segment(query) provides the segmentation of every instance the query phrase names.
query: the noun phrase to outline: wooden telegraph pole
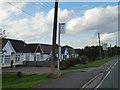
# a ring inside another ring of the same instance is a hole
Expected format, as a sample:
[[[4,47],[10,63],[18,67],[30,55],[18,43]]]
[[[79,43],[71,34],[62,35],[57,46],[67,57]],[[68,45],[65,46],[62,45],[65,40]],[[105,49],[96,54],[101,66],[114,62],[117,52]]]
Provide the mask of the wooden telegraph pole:
[[[55,0],[55,4],[54,9],[55,7],[54,12],[54,21],[53,32],[52,45],[52,53],[51,66],[51,77],[54,78],[55,76],[55,62],[56,56],[55,52],[56,48],[56,44],[57,30],[57,23],[58,9],[58,0]]]
[[[99,44],[99,49],[100,57],[100,61],[102,59],[101,48],[100,36],[99,32],[98,34]]]

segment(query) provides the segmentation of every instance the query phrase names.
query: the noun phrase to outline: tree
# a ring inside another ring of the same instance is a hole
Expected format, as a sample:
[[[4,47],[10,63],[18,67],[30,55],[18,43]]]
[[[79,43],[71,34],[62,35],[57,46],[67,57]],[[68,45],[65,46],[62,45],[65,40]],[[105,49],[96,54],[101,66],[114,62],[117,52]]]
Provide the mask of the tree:
[[[6,29],[5,31],[2,27],[0,30],[0,36],[1,38],[5,38],[7,36],[6,31]]]

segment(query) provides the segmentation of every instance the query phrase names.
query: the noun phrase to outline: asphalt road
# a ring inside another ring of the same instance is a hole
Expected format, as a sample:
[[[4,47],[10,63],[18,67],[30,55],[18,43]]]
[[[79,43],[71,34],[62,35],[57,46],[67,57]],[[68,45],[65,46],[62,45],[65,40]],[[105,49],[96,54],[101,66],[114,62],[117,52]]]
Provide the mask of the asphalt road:
[[[119,63],[116,63],[106,75],[100,83],[99,82],[98,89],[101,88],[99,89],[104,88],[108,88],[113,89],[111,88],[118,89],[120,90],[120,61],[117,62]]]
[[[60,78],[53,80],[51,80],[45,83],[40,85],[37,87],[35,88],[68,88],[68,89],[72,88],[74,90],[75,89],[80,90],[81,87],[90,80],[94,77],[100,73],[105,71],[106,69],[112,65],[113,65],[114,62],[116,62],[116,60],[112,61],[111,61],[103,65],[102,66],[92,70],[88,70],[85,72],[78,72],[64,76]]]

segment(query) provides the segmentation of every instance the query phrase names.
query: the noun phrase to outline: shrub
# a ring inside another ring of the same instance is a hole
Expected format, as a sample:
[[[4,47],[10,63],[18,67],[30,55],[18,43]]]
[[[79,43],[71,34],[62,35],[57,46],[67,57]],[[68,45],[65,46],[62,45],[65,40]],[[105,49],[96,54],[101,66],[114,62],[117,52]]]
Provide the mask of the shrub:
[[[84,55],[80,57],[80,63],[83,64],[87,64],[89,59],[87,56]]]
[[[75,65],[76,64],[80,63],[80,61],[78,57],[76,58],[69,58],[65,60],[60,62],[60,69],[63,70],[64,70],[70,67]]]

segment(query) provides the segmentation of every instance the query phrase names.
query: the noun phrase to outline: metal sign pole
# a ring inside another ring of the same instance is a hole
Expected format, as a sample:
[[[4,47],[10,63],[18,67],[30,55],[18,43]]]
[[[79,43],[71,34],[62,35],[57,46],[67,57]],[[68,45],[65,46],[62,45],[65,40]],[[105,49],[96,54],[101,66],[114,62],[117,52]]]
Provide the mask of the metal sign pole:
[[[57,64],[58,68],[58,78],[60,75],[60,61],[61,57],[60,59],[61,55],[61,51],[60,42],[60,31],[61,27],[59,22],[59,26],[58,37],[58,47],[59,45],[58,54],[58,66]]]

